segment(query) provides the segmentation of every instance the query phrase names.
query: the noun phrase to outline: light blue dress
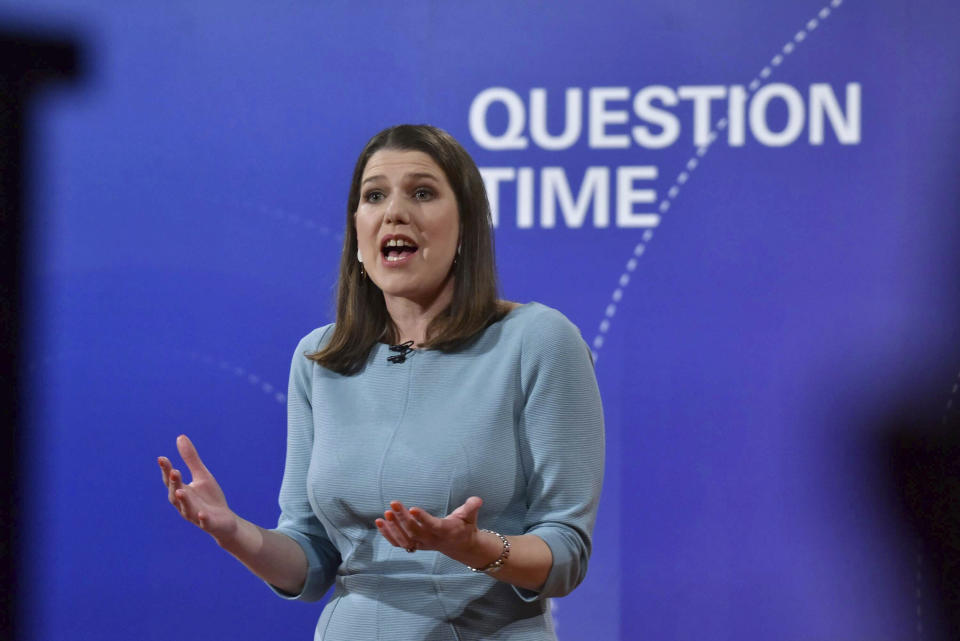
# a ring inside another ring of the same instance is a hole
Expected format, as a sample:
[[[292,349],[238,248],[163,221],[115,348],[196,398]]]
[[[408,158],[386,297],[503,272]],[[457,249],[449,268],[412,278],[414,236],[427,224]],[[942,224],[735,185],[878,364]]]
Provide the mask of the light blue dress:
[[[334,584],[334,591],[319,620],[314,637],[319,641],[464,641],[478,639],[537,641],[555,639],[546,597],[566,595],[585,577],[602,480],[604,448],[601,401],[588,349],[575,326],[556,310],[534,303],[518,307],[482,332],[466,349],[453,353],[417,349],[402,363],[390,363],[388,345],[375,345],[361,374],[341,376],[303,357],[322,346],[332,326],[320,327],[301,340],[293,357],[288,396],[288,442],[277,529],[301,544],[309,563],[308,577],[300,595],[279,594],[289,599],[318,600]],[[474,494],[484,499],[478,525],[509,535],[534,534],[542,538],[552,550],[553,566],[541,592],[520,589],[471,570],[446,556],[432,551],[407,552],[386,542],[374,524],[393,499],[443,517]]]

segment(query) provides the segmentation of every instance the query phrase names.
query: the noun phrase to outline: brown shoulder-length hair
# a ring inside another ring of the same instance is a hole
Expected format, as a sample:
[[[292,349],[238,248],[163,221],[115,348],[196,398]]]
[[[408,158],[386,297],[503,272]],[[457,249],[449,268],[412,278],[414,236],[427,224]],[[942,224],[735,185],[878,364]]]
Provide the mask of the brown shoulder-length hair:
[[[464,148],[446,131],[427,125],[398,125],[381,131],[366,144],[355,165],[348,198],[345,232],[337,295],[336,322],[332,336],[324,348],[308,357],[329,369],[345,375],[355,374],[363,368],[371,348],[379,341],[394,343],[399,339],[398,332],[387,311],[382,291],[367,277],[362,275],[357,257],[358,245],[354,216],[359,206],[361,181],[367,162],[380,149],[413,150],[428,154],[443,171],[456,196],[460,222],[460,250],[453,265],[454,289],[451,303],[431,321],[423,347],[443,351],[453,351],[464,346],[487,326],[503,317],[507,310],[499,301],[490,209],[483,181],[476,165]]]

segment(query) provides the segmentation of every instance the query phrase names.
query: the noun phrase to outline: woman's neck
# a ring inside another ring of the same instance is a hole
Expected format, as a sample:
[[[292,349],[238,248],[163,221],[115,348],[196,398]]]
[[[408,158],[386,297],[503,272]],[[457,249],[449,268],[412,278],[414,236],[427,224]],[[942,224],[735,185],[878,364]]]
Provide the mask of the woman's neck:
[[[389,315],[397,330],[396,344],[412,340],[417,347],[425,342],[428,327],[435,317],[449,305],[453,296],[453,279],[449,278],[437,294],[430,299],[423,301],[397,296],[384,296],[385,304]]]

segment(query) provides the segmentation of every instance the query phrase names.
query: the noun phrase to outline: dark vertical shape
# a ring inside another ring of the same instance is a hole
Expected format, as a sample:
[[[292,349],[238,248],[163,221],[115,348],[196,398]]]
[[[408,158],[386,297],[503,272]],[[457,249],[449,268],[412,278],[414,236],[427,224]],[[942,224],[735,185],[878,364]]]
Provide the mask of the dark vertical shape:
[[[942,211],[924,211],[924,216],[937,216],[942,247],[934,243],[930,250],[946,258],[941,263],[947,277],[945,308],[934,312],[950,324],[952,331],[942,352],[919,355],[918,361],[924,366],[911,370],[927,373],[922,383],[904,382],[899,390],[891,391],[891,398],[897,399],[898,408],[885,417],[878,455],[882,477],[892,483],[878,484],[894,502],[895,512],[904,522],[903,558],[915,574],[916,639],[935,641],[960,639],[960,370],[960,253],[956,242],[960,231],[960,186],[955,179],[958,154],[952,153],[943,159],[945,170],[938,176],[940,188],[952,191],[948,206]],[[957,142],[960,132],[952,131],[944,135]],[[906,598],[915,598],[908,586],[903,587]],[[930,373],[936,373],[937,382],[932,385]]]
[[[905,557],[911,558],[916,555],[917,588],[927,596],[917,607],[928,610],[918,617],[927,629],[918,631],[918,639],[960,639],[960,414],[949,414],[941,421],[917,419],[917,413],[906,413],[898,421],[894,421],[885,449],[900,510],[909,525],[908,536],[916,536],[916,544],[907,541]]]
[[[2,274],[0,291],[0,417],[0,528],[0,639],[16,639],[17,585],[17,518],[22,497],[18,474],[22,388],[20,350],[21,329],[24,295],[23,288],[24,204],[29,183],[24,169],[29,166],[29,125],[28,108],[31,94],[45,81],[77,75],[77,46],[67,39],[25,35],[0,29],[0,267]]]

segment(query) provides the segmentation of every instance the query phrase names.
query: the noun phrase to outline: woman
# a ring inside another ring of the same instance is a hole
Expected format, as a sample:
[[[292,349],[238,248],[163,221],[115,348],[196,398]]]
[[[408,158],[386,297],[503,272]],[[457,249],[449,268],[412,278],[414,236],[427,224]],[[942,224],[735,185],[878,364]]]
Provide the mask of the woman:
[[[335,323],[313,331],[300,342],[293,357],[288,397],[288,443],[278,528],[265,530],[235,515],[189,440],[181,435],[176,444],[194,479],[188,486],[166,458],[159,459],[170,502],[286,599],[317,600],[334,584],[336,588],[317,625],[315,640],[555,639],[545,598],[567,594],[579,584],[586,571],[603,470],[602,410],[588,350],[575,327],[558,312],[537,304],[519,305],[498,300],[489,208],[479,171],[465,150],[448,134],[433,127],[403,125],[384,130],[369,141],[357,162],[350,190]]]

